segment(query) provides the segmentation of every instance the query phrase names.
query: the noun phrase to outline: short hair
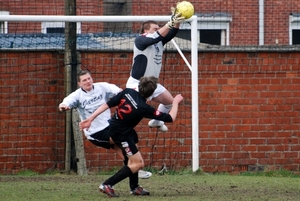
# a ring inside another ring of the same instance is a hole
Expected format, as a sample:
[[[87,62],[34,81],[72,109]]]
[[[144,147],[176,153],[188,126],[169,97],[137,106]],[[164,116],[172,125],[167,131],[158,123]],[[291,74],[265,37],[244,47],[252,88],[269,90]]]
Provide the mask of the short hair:
[[[154,92],[157,87],[158,80],[159,79],[153,76],[149,76],[151,77],[141,77],[140,80],[138,88],[140,94],[145,98],[147,98],[151,96]]]
[[[91,73],[89,71],[85,70],[80,70],[77,74],[77,80],[80,81],[80,77],[83,75],[90,74],[91,76]]]
[[[157,25],[159,24],[155,21],[153,20],[150,20],[143,22],[141,25],[139,33],[142,34],[146,32],[143,30],[149,30],[152,23],[153,24],[157,24]]]

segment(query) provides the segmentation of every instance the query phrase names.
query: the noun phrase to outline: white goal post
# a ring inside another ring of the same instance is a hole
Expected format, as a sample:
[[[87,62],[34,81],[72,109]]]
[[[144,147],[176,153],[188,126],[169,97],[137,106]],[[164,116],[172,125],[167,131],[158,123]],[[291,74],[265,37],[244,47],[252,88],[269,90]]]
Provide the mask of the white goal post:
[[[187,65],[191,72],[192,82],[192,169],[195,173],[199,168],[199,134],[198,95],[198,50],[197,27],[197,16],[193,15],[190,19],[185,20],[191,24],[191,66],[188,62],[182,53],[174,40],[172,42]],[[150,19],[157,21],[168,21],[170,18],[170,16],[70,16],[48,15],[1,15],[1,21],[8,22],[46,22],[138,22],[142,22]]]

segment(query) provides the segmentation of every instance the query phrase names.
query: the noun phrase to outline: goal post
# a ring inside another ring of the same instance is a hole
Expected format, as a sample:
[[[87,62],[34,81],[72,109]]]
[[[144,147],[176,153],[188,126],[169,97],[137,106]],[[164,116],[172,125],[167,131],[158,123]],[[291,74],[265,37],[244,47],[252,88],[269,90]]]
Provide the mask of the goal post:
[[[191,40],[190,44],[191,56],[191,64],[189,64],[187,60],[184,56],[180,51],[180,46],[176,46],[176,41],[173,41],[175,48],[179,51],[180,55],[185,62],[187,66],[191,72],[191,88],[192,106],[191,110],[192,116],[192,170],[196,172],[199,168],[199,127],[198,90],[198,53],[197,20],[197,16],[195,15],[185,21],[190,23],[191,30],[191,34],[190,36]],[[170,16],[70,16],[48,15],[1,15],[1,21],[8,22],[142,22],[150,19],[161,22],[170,20]]]

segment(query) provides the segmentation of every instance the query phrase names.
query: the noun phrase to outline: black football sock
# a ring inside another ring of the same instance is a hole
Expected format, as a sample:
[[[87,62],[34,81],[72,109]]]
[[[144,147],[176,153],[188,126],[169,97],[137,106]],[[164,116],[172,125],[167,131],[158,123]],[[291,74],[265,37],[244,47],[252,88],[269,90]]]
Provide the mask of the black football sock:
[[[138,176],[138,171],[137,173],[133,173],[130,177],[129,175],[129,185],[131,190],[135,189],[138,185],[138,179],[139,181]],[[123,161],[124,165],[127,165],[128,163],[128,158],[125,154],[124,156],[125,160]]]
[[[129,177],[129,186],[131,190],[135,189],[138,185],[138,173],[139,172],[135,173],[130,176]],[[125,154],[124,156],[125,160],[124,158],[123,162],[126,167],[128,164],[128,160],[129,160],[127,156]]]
[[[139,178],[138,177],[138,172],[134,173],[129,177],[130,190],[131,189],[132,190],[136,188],[139,184],[138,183]]]
[[[123,156],[126,158],[123,160],[124,165],[127,166],[128,164],[128,157],[127,156]]]
[[[139,172],[135,172],[137,173],[133,173],[130,177],[129,175],[129,184],[130,190],[132,190],[136,188],[137,186],[138,188],[139,182]],[[125,160],[123,161],[125,166],[126,165],[128,164],[128,158],[125,154],[124,156]]]
[[[112,186],[126,178],[131,176],[132,174],[132,172],[128,166],[123,166],[118,172],[111,177],[106,180],[103,184],[106,185],[110,185]]]

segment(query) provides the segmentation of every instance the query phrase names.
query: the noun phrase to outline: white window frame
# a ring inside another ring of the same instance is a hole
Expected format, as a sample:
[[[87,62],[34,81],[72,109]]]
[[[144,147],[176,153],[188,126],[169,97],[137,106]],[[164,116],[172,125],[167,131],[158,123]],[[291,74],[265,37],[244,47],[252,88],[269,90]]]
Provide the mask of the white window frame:
[[[7,34],[8,32],[8,22],[6,21],[0,21],[0,34]],[[8,11],[0,11],[0,15],[8,15],[11,13]]]
[[[230,32],[230,27],[229,25],[232,20],[231,16],[227,14],[220,14],[222,15],[216,14],[197,14],[197,24],[198,34],[196,35],[200,36],[202,30],[221,30],[221,45],[226,45],[226,46],[230,45],[230,38],[229,40]],[[189,23],[181,23],[180,28],[181,29],[191,29],[191,27]],[[198,43],[200,43],[200,37],[198,39]]]
[[[46,34],[47,32],[47,28],[65,28],[65,22],[42,22],[41,27],[41,33]],[[81,34],[81,22],[77,22],[77,34]]]
[[[290,14],[289,19],[289,45],[293,45],[292,42],[293,35],[292,34],[293,30],[300,30],[300,14]]]

